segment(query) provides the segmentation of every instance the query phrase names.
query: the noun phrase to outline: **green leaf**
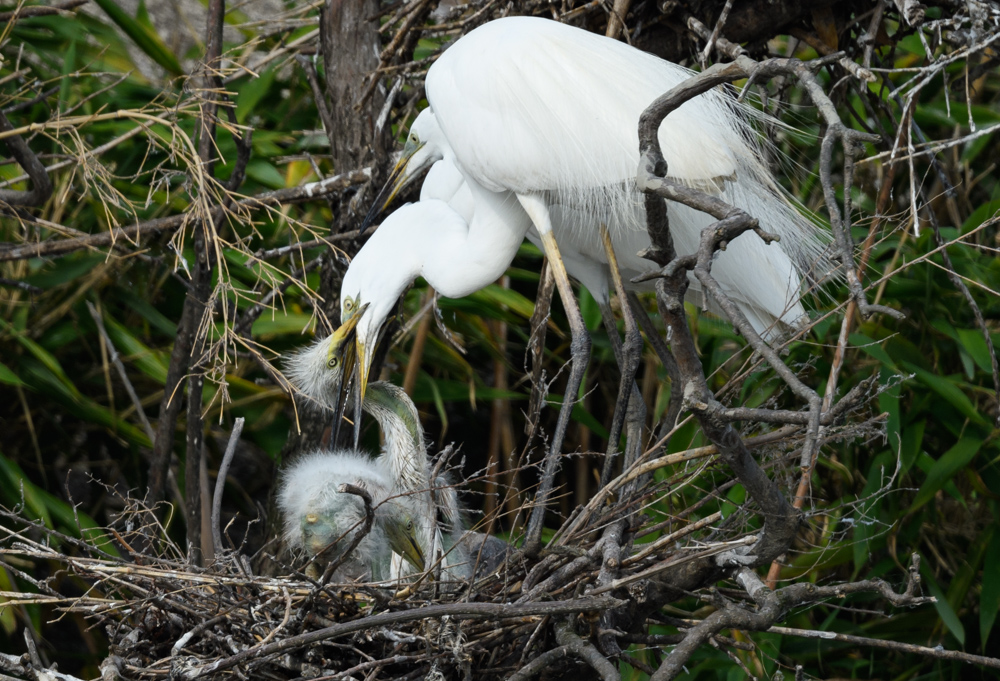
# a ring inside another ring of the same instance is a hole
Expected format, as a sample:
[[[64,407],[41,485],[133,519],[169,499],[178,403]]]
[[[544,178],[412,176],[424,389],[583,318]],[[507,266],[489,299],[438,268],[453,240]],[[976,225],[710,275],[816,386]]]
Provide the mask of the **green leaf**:
[[[75,536],[87,540],[97,547],[116,556],[121,555],[110,539],[91,517],[31,482],[19,466],[5,457],[0,456],[0,477],[6,484],[0,483],[0,486],[6,487],[9,496],[12,490],[15,496],[9,501],[20,503],[22,489],[26,507],[31,511],[32,517],[43,521],[47,527],[68,530]]]
[[[1000,608],[1000,532],[994,532],[986,552],[983,566],[982,588],[980,598],[980,628],[983,651],[986,652],[986,644]]]
[[[859,349],[878,361],[887,368],[897,371],[895,364],[889,354],[882,346],[881,342],[873,339],[861,333],[854,333],[849,336],[850,345]]]
[[[903,360],[902,365],[909,371],[916,374],[917,379],[935,391],[965,416],[974,422],[981,425],[987,425],[987,421],[977,410],[969,398],[953,381],[924,370],[909,362]]]
[[[466,401],[470,398],[469,384],[461,381],[433,379],[425,372],[420,372],[414,388],[413,401],[417,403],[434,401],[439,398],[445,402]],[[477,400],[490,401],[500,399],[521,400],[527,396],[518,392],[487,387],[477,386],[475,393]]]
[[[432,396],[432,401],[434,405],[441,423],[441,430],[442,434],[447,431],[448,423],[447,411],[435,380],[428,376],[426,378],[426,384]]]
[[[609,431],[600,421],[584,408],[580,402],[576,402],[573,406],[571,413],[572,420],[585,426],[598,436],[602,438],[607,439],[609,435]],[[559,403],[561,406],[561,399]]]
[[[69,411],[85,422],[99,424],[106,427],[132,444],[144,447],[152,447],[150,439],[142,430],[120,419],[108,409],[93,401],[84,397],[63,375],[62,379],[41,363],[32,359],[26,358],[23,363],[25,372],[24,379],[28,385],[63,405]]]
[[[267,161],[262,159],[256,159],[250,161],[247,165],[247,176],[257,182],[272,189],[280,189],[285,187],[285,177],[274,165]]]
[[[901,383],[896,380],[891,387],[879,393],[878,398],[879,407],[883,412],[889,414],[886,426],[886,433],[890,447],[893,451],[897,451],[900,445],[901,417],[900,399]],[[889,370],[884,368],[880,373],[880,378],[882,382],[893,380],[893,375]]]
[[[276,336],[302,335],[304,330],[309,326],[313,319],[312,315],[301,313],[284,313],[279,310],[272,317],[270,312],[266,311],[252,324],[252,334],[254,338],[265,339]]]
[[[12,637],[17,630],[17,622],[15,612],[15,608],[3,607],[5,603],[9,602],[8,598],[0,596],[0,625],[8,637]],[[0,566],[0,591],[13,593],[19,590],[17,585],[6,568]]]
[[[938,490],[973,459],[980,449],[983,443],[982,439],[972,436],[965,436],[938,459],[931,468],[924,483],[918,492],[907,513],[912,513],[932,499]]]
[[[0,326],[9,330],[26,349],[40,362],[74,399],[79,399],[80,395],[79,391],[66,375],[57,359],[53,355],[22,333],[15,330],[4,320],[0,318]]]
[[[931,321],[933,327],[954,340],[958,347],[960,360],[968,380],[973,380],[975,371],[973,362],[979,365],[984,371],[991,372],[990,354],[985,340],[980,331],[967,329],[957,330],[945,319],[936,319]]]
[[[126,328],[108,315],[104,315],[104,324],[109,336],[114,344],[123,361],[135,364],[142,372],[162,385],[166,383],[168,367],[168,359],[159,353],[155,352],[132,335]]]
[[[983,223],[995,215],[1000,209],[1000,199],[995,199],[984,203],[974,210],[968,218],[964,222],[961,229],[963,235],[978,227]]]
[[[76,69],[77,53],[77,41],[73,40],[66,52],[62,72],[62,77],[60,80],[59,101],[65,105],[70,99],[70,92],[73,82],[73,78],[69,76]]]
[[[118,293],[123,301],[133,310],[149,323],[153,327],[170,337],[176,336],[177,330],[177,325],[147,301],[139,297],[128,291]]]
[[[745,502],[746,496],[746,491],[743,485],[738,484],[733,487],[726,496],[726,500],[720,506],[720,510],[724,519],[728,518],[731,514]]]
[[[920,452],[926,425],[926,421],[921,420],[907,425],[902,434],[901,451],[901,471],[904,475],[915,462]]]
[[[145,54],[171,74],[175,76],[184,75],[184,71],[176,57],[166,46],[158,34],[148,25],[132,17],[119,6],[116,0],[94,0],[94,2],[106,12],[113,22],[119,26],[122,30]]]
[[[74,257],[59,258],[54,265],[47,266],[42,270],[32,274],[25,278],[26,282],[44,289],[47,289],[71,283],[91,270],[96,266],[106,261],[107,255],[100,253],[89,253]]]
[[[30,518],[40,520],[49,528],[53,527],[52,518],[40,489],[32,483],[17,465],[6,457],[0,455],[0,486],[4,489],[8,504],[18,505],[23,500],[26,510]]]
[[[2,363],[0,363],[0,383],[16,386],[25,386],[24,382],[10,369]]]
[[[962,349],[970,355],[980,369],[985,372],[992,372],[991,352],[981,331],[977,329],[956,329]]]
[[[254,113],[255,108],[270,90],[275,79],[276,69],[270,68],[263,72],[256,78],[251,78],[241,86],[236,101],[236,113],[238,122],[245,123],[249,116]]]
[[[473,294],[481,301],[492,302],[503,305],[524,319],[530,319],[534,311],[534,302],[513,289],[502,287],[495,284],[492,284]]]
[[[579,302],[580,308],[587,329],[592,333],[601,326],[601,312],[596,300],[586,287],[580,286]]]
[[[155,30],[147,8],[145,0],[140,0],[136,12],[136,20],[144,27],[151,30]]]
[[[940,618],[952,635],[958,640],[959,644],[965,646],[965,635],[964,626],[935,580],[931,571],[927,560],[921,560],[920,571],[928,590],[936,600],[934,604]]]

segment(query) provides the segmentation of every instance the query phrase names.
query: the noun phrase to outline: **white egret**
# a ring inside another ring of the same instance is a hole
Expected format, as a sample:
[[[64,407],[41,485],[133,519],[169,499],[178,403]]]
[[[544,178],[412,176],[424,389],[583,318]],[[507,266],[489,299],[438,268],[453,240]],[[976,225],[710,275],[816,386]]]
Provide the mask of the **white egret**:
[[[294,550],[301,550],[315,558],[307,572],[316,578],[326,564],[342,561],[331,577],[338,582],[356,579],[382,581],[390,578],[393,553],[401,555],[418,571],[423,570],[424,558],[418,542],[415,522],[407,506],[391,498],[391,473],[383,463],[352,451],[316,451],[299,458],[283,473],[277,498],[283,520],[286,543]],[[345,483],[361,486],[371,495],[375,518],[368,534],[361,538],[349,556],[342,555],[363,528],[366,515],[363,500],[358,496],[338,489]]]
[[[441,554],[444,573],[451,577],[466,577],[471,571],[464,545],[457,545],[461,533],[461,514],[456,493],[444,479],[431,480],[425,440],[415,405],[401,388],[387,382],[374,382],[367,388],[362,408],[376,419],[383,434],[385,444],[381,459],[387,469],[394,501],[407,508],[415,524],[415,536],[423,554],[431,565]],[[351,318],[329,337],[316,341],[306,348],[290,356],[286,362],[286,372],[290,381],[306,396],[322,407],[335,410],[341,393],[343,368],[352,365],[349,356],[353,349],[351,334],[361,315]],[[414,566],[414,561],[402,561],[408,556],[397,552],[398,558],[393,558],[394,576],[409,574]]]
[[[713,273],[758,331],[767,337],[780,330],[776,322],[792,327],[807,319],[807,314],[798,298],[799,274],[787,254],[778,246],[768,246],[754,233],[750,239],[737,238],[713,263]],[[550,207],[553,229],[567,273],[588,289],[606,317],[610,312],[610,278],[607,254],[599,242],[599,233],[580,235],[577,228],[588,220],[583,213],[570,207],[556,204]],[[475,202],[462,174],[449,157],[433,163],[421,186],[420,201],[442,199],[465,220],[470,223],[475,213]],[[639,230],[632,234],[612,236],[617,260],[627,288],[638,291],[652,290],[652,284],[631,284],[630,278],[659,268],[653,262],[638,257],[637,253],[651,246],[647,231]],[[682,230],[681,227],[696,227],[690,222],[671,222],[672,231],[680,232],[678,239],[687,247],[678,251],[684,254],[695,251],[699,234],[692,229]],[[711,298],[703,299],[698,281],[691,276],[688,295],[695,304],[702,305],[717,313],[719,309]],[[541,249],[542,240],[532,225],[524,236]],[[756,263],[756,276],[751,279],[747,261]],[[392,261],[393,255],[387,252],[376,255]],[[765,301],[769,307],[760,309],[758,301]],[[758,288],[762,289],[760,297],[752,295]],[[713,221],[705,216],[703,227]],[[788,282],[782,294],[780,282]]]
[[[358,353],[364,386],[373,344],[397,295],[419,274],[445,296],[464,295],[490,283],[506,268],[529,227],[534,227],[553,272],[573,333],[573,360],[564,403],[548,456],[558,454],[589,351],[589,340],[559,250],[580,255],[586,266],[606,261],[598,225],[608,225],[623,274],[628,278],[653,266],[634,254],[647,244],[643,200],[634,182],[638,161],[638,120],[651,101],[689,77],[692,72],[614,40],[549,20],[515,16],[486,23],[466,35],[445,51],[428,72],[425,89],[431,110],[418,116],[387,191],[391,194],[423,166],[443,158],[459,170],[474,200],[472,220],[438,206],[410,207],[392,225],[408,221],[414,234],[410,239],[386,236],[376,253],[369,242],[347,272],[341,293],[342,316],[352,315],[359,305],[372,304],[358,328]],[[762,228],[782,238],[782,246],[768,246],[754,233],[745,233],[720,254],[712,272],[755,326],[763,332],[777,320],[790,325],[800,325],[806,314],[797,301],[802,270],[817,258],[823,247],[816,230],[776,192],[745,107],[739,106],[718,89],[687,102],[663,121],[659,133],[670,177],[713,194],[757,217]],[[671,231],[679,254],[694,252],[701,230],[715,220],[680,204],[669,204]],[[555,205],[572,211],[560,221]],[[595,297],[608,286],[594,280]],[[382,278],[360,270],[376,267]]]

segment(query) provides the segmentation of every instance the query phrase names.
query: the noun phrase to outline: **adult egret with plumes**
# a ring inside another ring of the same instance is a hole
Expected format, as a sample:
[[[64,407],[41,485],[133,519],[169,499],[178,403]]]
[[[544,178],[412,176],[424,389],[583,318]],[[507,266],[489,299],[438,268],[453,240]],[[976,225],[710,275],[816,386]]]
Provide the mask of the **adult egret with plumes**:
[[[493,282],[508,265],[529,228],[534,227],[549,262],[571,326],[573,361],[562,408],[548,456],[558,454],[589,353],[589,342],[560,251],[581,256],[581,274],[597,272],[591,265],[607,262],[598,226],[606,224],[626,278],[653,268],[635,254],[647,244],[643,198],[636,185],[639,117],[653,100],[693,75],[690,71],[614,40],[549,20],[515,16],[492,21],[468,33],[447,49],[429,70],[425,87],[430,107],[414,122],[400,162],[372,212],[377,212],[408,178],[433,161],[448,160],[460,173],[475,203],[471,221],[464,221],[458,212],[445,213],[439,206],[405,207],[385,221],[379,231],[408,222],[415,235],[410,239],[397,238],[403,228],[363,249],[348,271],[341,291],[342,319],[352,315],[362,304],[372,304],[357,331],[363,390],[374,342],[394,301],[382,303],[378,297],[397,294],[419,274],[444,295],[463,295]],[[822,252],[822,239],[813,225],[799,217],[775,188],[750,120],[754,114],[717,89],[687,102],[664,120],[658,133],[671,178],[717,196],[756,217],[764,230],[779,235],[783,245],[767,245],[754,233],[744,233],[719,255],[712,273],[757,329],[763,332],[777,323],[798,326],[807,318],[798,300],[802,274]],[[669,204],[671,230],[678,253],[695,252],[701,231],[715,220],[685,205]],[[607,281],[593,280],[595,297],[606,296]],[[384,281],[360,268],[376,267]]]

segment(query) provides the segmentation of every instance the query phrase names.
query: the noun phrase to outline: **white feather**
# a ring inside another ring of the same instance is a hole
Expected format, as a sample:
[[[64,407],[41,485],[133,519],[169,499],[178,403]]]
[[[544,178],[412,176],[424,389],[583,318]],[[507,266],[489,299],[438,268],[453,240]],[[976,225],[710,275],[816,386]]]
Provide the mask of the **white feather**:
[[[359,341],[371,343],[399,294],[419,275],[445,296],[461,297],[494,281],[512,260],[524,236],[539,244],[538,233],[551,228],[568,270],[600,300],[608,300],[607,261],[598,226],[607,223],[625,280],[657,267],[636,254],[648,246],[643,199],[634,182],[638,159],[638,117],[663,92],[691,77],[692,72],[614,40],[548,20],[515,16],[490,22],[465,35],[443,53],[427,74],[426,87],[431,108],[417,116],[409,136],[414,149],[406,173],[436,161],[422,187],[420,205],[403,207],[385,221],[349,267],[341,293],[372,304],[358,328]],[[821,255],[826,237],[810,222],[798,214],[776,188],[764,160],[767,155],[750,121],[762,115],[715,89],[685,103],[664,120],[659,133],[670,177],[713,193],[757,218],[762,228],[781,237],[780,244],[767,245],[754,233],[744,233],[714,258],[713,274],[758,332],[773,336],[779,325],[801,326],[808,318],[799,300],[803,272],[828,269]],[[701,231],[715,219],[682,205],[670,204],[668,211],[676,248],[682,256],[697,251]],[[699,284],[691,277],[691,300],[718,312],[713,300],[704,301]],[[521,205],[534,205],[531,219]],[[449,202],[450,212],[431,199]]]

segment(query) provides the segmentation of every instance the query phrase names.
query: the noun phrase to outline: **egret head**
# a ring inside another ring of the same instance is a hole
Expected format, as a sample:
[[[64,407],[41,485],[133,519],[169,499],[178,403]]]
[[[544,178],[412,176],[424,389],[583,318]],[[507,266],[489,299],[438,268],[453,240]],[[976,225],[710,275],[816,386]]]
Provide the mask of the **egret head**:
[[[283,472],[276,500],[284,521],[285,537],[289,547],[313,557],[312,570],[322,572],[323,565],[344,557],[337,574],[352,578],[369,576],[378,581],[389,577],[392,552],[398,553],[417,570],[423,570],[424,558],[418,540],[418,529],[411,507],[396,498],[388,498],[392,483],[392,474],[383,461],[349,450],[318,450],[299,458]],[[341,488],[347,482],[369,492],[374,509],[374,522],[368,534],[361,538],[349,557],[343,554],[363,528],[366,520],[365,502],[362,497]]]
[[[423,110],[416,118],[411,126],[401,155],[385,184],[377,196],[361,228],[362,234],[407,184],[423,170],[442,158],[446,142],[433,112],[429,108]]]
[[[285,372],[289,380],[301,393],[321,406],[335,411],[339,409],[343,398],[344,376],[349,377],[355,364],[354,349],[354,332],[362,314],[355,314],[342,317],[342,323],[330,336],[316,341],[308,347],[291,355],[286,362]]]
[[[382,514],[382,521],[387,537],[389,545],[393,552],[403,557],[416,571],[420,572],[424,570],[425,560],[418,542],[416,524],[412,515],[405,506],[389,499],[379,509],[388,507]]]

